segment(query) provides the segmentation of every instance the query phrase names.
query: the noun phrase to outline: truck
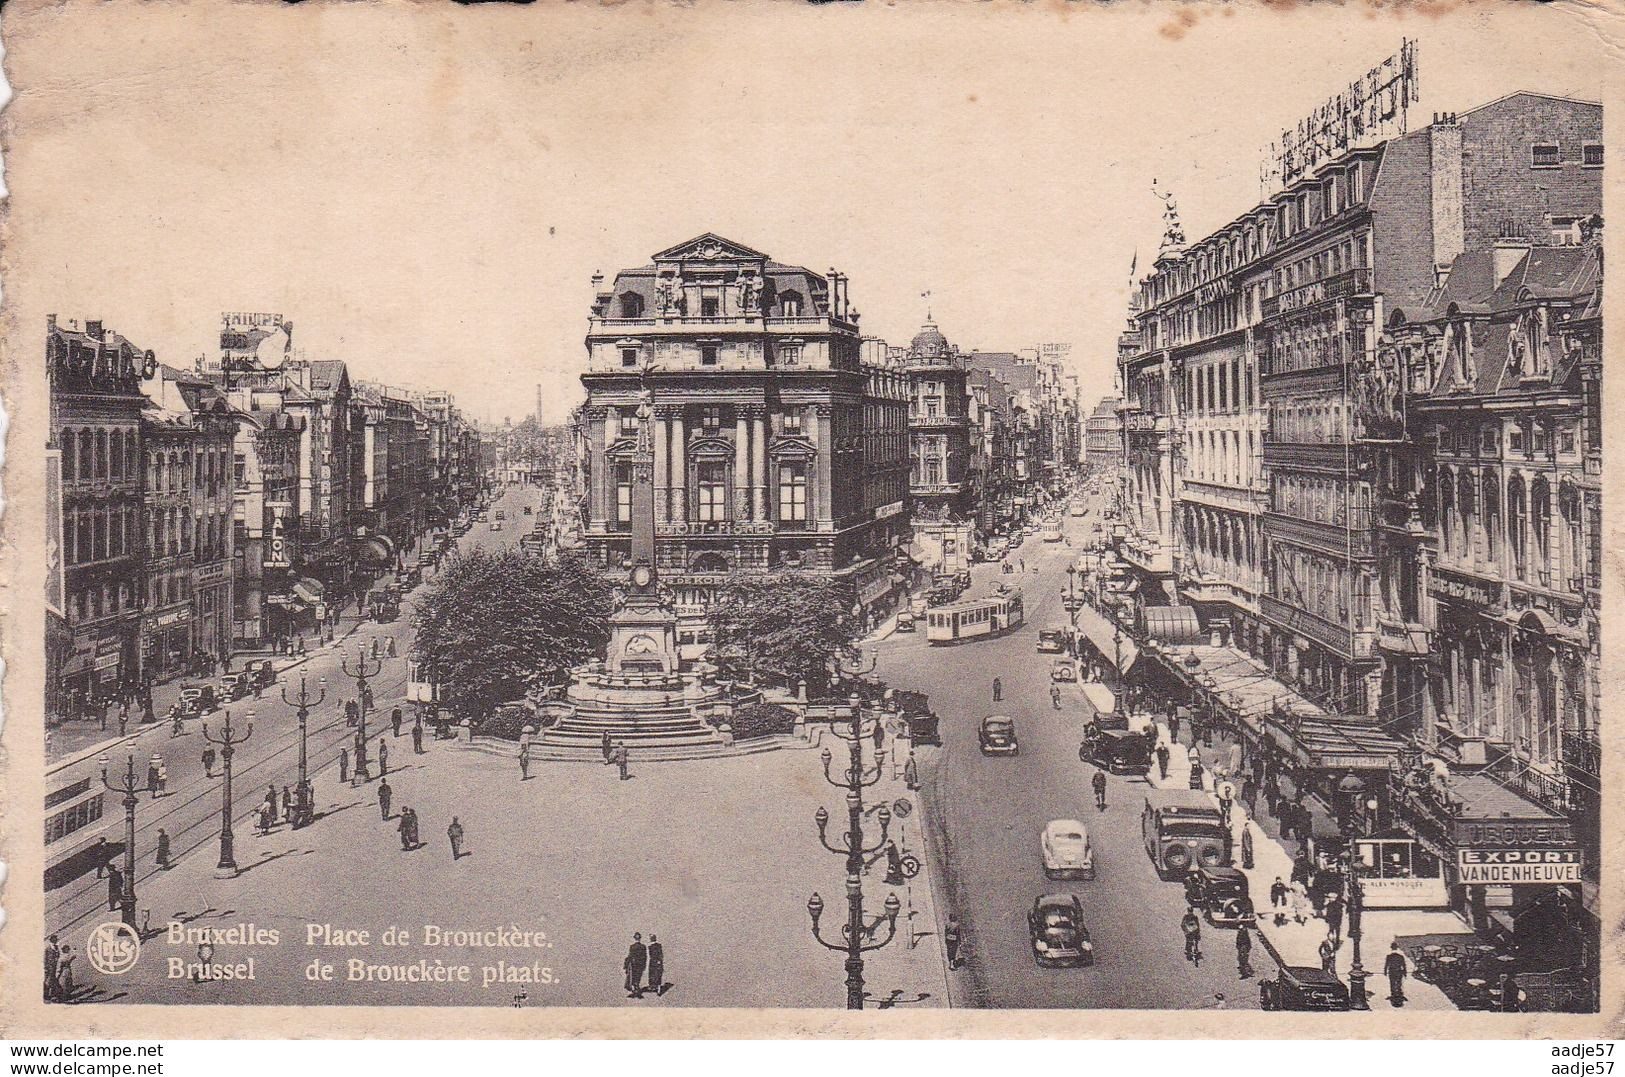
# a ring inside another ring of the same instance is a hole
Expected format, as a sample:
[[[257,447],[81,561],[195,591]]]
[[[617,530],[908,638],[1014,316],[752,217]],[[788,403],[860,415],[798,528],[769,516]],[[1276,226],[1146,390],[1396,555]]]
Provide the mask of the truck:
[[[1147,853],[1160,877],[1167,879],[1183,879],[1194,866],[1224,866],[1230,863],[1230,851],[1219,807],[1210,794],[1201,790],[1177,789],[1152,789],[1147,791],[1142,812],[1142,837]]]

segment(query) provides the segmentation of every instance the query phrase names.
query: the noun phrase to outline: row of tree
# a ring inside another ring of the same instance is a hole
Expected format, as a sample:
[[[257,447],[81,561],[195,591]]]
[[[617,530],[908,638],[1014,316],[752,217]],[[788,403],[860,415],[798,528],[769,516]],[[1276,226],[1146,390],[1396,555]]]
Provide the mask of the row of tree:
[[[413,656],[425,676],[439,684],[453,714],[479,721],[492,713],[499,704],[523,698],[532,691],[564,685],[572,668],[603,654],[615,598],[615,581],[596,566],[570,554],[551,559],[508,549],[452,554],[428,587],[415,612]],[[853,657],[856,623],[849,613],[855,597],[849,584],[798,573],[735,577],[707,613],[713,641],[708,658],[723,676],[737,680],[794,687],[799,681],[816,697],[830,691],[832,667]]]

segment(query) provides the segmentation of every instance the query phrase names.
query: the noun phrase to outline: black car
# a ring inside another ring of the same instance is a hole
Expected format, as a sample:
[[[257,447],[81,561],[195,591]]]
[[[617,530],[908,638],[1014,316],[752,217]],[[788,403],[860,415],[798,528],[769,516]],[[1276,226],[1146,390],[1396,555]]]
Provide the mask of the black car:
[[[1253,924],[1256,920],[1256,913],[1250,896],[1248,879],[1240,870],[1232,866],[1216,865],[1204,865],[1196,869],[1196,904],[1204,910],[1209,923],[1219,927],[1233,927]]]
[[[980,751],[985,755],[1018,755],[1019,749],[1013,719],[1003,715],[989,715],[982,720],[978,733]]]
[[[1028,916],[1029,935],[1035,961],[1041,967],[1088,966],[1094,964],[1094,954],[1089,932],[1083,922],[1083,912],[1080,899],[1073,894],[1053,894],[1036,897]]]
[[[1150,742],[1143,734],[1126,730],[1104,729],[1092,722],[1086,729],[1086,733],[1079,750],[1080,760],[1092,763],[1113,773],[1145,776],[1149,774],[1152,759]]]
[[[1275,979],[1260,981],[1260,1002],[1263,1010],[1304,1011],[1347,1011],[1351,1009],[1349,989],[1335,975],[1318,968],[1302,966],[1281,966]]]

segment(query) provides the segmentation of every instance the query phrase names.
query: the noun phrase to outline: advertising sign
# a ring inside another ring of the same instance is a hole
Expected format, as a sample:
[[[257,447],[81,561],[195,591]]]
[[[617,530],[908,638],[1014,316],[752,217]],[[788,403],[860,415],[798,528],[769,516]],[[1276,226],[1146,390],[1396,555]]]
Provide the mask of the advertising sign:
[[[1469,885],[1578,885],[1582,882],[1581,853],[1578,849],[1459,849],[1458,864],[1461,883]]]

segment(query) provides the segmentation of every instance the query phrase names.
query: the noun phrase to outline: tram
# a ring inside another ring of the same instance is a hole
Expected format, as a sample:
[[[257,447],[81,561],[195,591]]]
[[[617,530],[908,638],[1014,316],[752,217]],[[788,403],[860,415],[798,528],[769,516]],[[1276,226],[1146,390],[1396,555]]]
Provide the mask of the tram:
[[[966,599],[929,609],[926,616],[926,635],[930,644],[945,644],[980,638],[999,636],[1020,627],[1024,622],[1023,598],[1018,589],[986,597]]]

